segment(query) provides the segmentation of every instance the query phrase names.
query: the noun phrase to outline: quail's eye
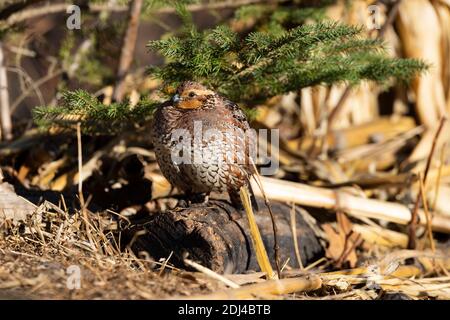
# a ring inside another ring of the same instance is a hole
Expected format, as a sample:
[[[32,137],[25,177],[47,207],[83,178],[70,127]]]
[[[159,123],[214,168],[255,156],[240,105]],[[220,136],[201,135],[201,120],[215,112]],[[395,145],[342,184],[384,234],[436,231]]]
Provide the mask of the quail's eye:
[[[191,92],[187,95],[192,98],[193,97],[197,95],[193,92]]]

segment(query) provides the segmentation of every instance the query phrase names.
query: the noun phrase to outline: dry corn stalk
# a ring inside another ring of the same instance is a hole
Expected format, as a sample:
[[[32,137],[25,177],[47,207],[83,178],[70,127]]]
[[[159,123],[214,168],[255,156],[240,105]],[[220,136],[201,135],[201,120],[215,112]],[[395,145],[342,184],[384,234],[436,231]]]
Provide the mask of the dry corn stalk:
[[[260,296],[264,297],[266,295],[278,295],[291,293],[295,292],[310,291],[318,289],[322,286],[322,282],[319,276],[313,275],[277,280],[270,280],[255,284],[244,286],[240,288],[217,292],[208,295],[194,296],[189,297],[189,299],[200,300],[231,299],[251,299]]]
[[[441,48],[442,32],[437,14],[429,0],[409,0],[401,2],[397,19],[397,24],[405,55],[409,58],[417,58],[425,60],[432,65],[428,73],[419,77],[414,80],[413,85],[416,101],[416,106],[417,112],[422,123],[429,127],[437,125],[439,118],[446,113],[446,103],[443,84],[441,79],[443,66],[441,54]],[[426,23],[418,23],[418,21],[426,21]]]
[[[242,187],[240,191],[240,195],[245,211],[247,215],[251,237],[255,251],[258,263],[262,271],[266,273],[268,279],[274,279],[275,275],[271,266],[270,261],[268,257],[267,252],[263,243],[260,232],[256,223],[250,200],[248,189],[246,187]]]
[[[358,197],[341,190],[334,190],[309,186],[304,184],[285,181],[265,177],[261,177],[264,188],[269,198],[275,200],[302,205],[334,210],[341,210],[353,216],[379,219],[401,224],[407,225],[411,218],[411,210],[402,204],[377,200]],[[450,218],[435,214],[431,222],[431,227],[435,231],[450,233]],[[419,210],[420,224],[426,226],[426,221],[425,212]],[[255,195],[259,195],[257,190]]]

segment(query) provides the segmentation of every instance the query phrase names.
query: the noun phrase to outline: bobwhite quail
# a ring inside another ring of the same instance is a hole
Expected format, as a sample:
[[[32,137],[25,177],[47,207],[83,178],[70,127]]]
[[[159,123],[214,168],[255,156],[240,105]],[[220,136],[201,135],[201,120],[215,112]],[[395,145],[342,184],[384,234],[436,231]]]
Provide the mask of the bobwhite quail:
[[[250,158],[254,158],[255,137],[243,112],[238,105],[200,84],[192,81],[188,81],[180,84],[171,100],[164,103],[155,111],[152,136],[156,154],[156,158],[162,172],[172,185],[183,191],[187,196],[193,199],[206,199],[210,192],[228,192],[231,202],[236,206],[242,208],[239,196],[239,191],[241,187],[248,184],[249,178],[254,171]]]

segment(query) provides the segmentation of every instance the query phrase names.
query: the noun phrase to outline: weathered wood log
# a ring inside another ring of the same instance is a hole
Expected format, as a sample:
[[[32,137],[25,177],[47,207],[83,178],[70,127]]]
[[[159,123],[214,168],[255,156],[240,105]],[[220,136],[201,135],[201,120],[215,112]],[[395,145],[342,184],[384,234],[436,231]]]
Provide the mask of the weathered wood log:
[[[249,270],[259,270],[253,248],[246,217],[244,213],[238,211],[225,201],[212,200],[206,205],[196,205],[186,208],[180,208],[163,213],[159,213],[143,221],[134,223],[124,233],[133,251],[137,253],[144,251],[148,252],[155,260],[166,258],[171,254],[170,263],[175,266],[190,269],[182,263],[188,253],[189,258],[219,273],[242,273]],[[290,265],[298,267],[295,256],[294,241],[292,236],[290,216],[291,206],[276,202],[272,204],[279,232],[278,236],[282,263],[290,257]],[[323,256],[324,250],[319,240],[313,230],[303,217],[301,213],[297,210],[296,225],[298,245],[303,265],[307,265]],[[264,209],[254,213],[265,245],[272,263],[274,265],[273,238],[271,220],[262,200],[258,200],[258,207]]]

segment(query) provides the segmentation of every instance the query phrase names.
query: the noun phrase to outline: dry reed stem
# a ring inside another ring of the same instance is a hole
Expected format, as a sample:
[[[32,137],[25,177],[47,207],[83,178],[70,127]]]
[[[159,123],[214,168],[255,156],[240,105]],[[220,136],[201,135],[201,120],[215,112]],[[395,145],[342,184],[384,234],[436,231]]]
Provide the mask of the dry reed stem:
[[[437,202],[439,195],[440,183],[442,175],[442,170],[444,166],[445,160],[446,151],[447,143],[445,142],[442,146],[440,157],[440,162],[437,175],[436,178],[435,192],[434,196],[433,203],[431,210],[435,210]]]
[[[314,187],[305,184],[265,177],[260,177],[270,199],[289,203],[293,202],[300,205],[326,209],[335,211],[339,209],[350,215],[357,217],[364,217],[384,220],[405,225],[409,223],[411,219],[411,211],[407,206],[397,203],[358,197],[341,190],[332,190],[325,188]],[[450,218],[443,216],[435,215],[431,222],[433,230],[446,233],[450,233]],[[422,225],[425,225],[425,214],[421,209],[417,213],[423,218],[418,222]],[[337,198],[338,197],[341,208],[337,208]]]
[[[354,231],[362,235],[363,240],[369,243],[376,244],[385,247],[396,248],[394,247],[406,248],[408,240],[407,235],[381,227],[377,225],[371,225],[353,224]]]
[[[254,170],[253,176],[263,197],[266,206],[269,212],[270,217],[273,231],[274,241],[274,252],[275,264],[277,272],[278,278],[281,279],[282,277],[280,266],[280,257],[278,241],[278,231],[274,215],[272,209],[271,205],[262,185],[260,176],[257,168],[251,157],[248,158]]]
[[[304,269],[299,249],[299,247],[297,235],[296,218],[296,212],[295,203],[292,203],[292,208],[290,212],[290,224],[292,235],[294,246],[295,254],[297,261],[298,265],[302,271]]]
[[[319,276],[314,275],[302,276],[304,277],[289,278],[278,280],[270,280],[255,284],[239,287],[241,288],[221,291],[206,295],[194,296],[189,297],[189,299],[198,300],[237,299],[253,299],[262,293],[267,294],[278,295],[287,294],[295,292],[302,292],[316,290],[322,286],[322,281]],[[182,297],[177,299],[183,299]]]
[[[192,267],[198,271],[203,273],[209,277],[222,282],[229,287],[236,289],[241,287],[240,286],[234,282],[208,268],[203,266],[200,264],[193,261],[189,259],[185,258],[184,263]]]
[[[427,234],[429,238],[431,248],[434,253],[435,251],[435,243],[433,237],[433,233],[431,227],[431,217],[430,213],[428,209],[428,206],[425,194],[425,190],[424,181],[422,177],[421,173],[419,173],[419,177],[420,193],[423,200],[423,205],[425,213],[426,218],[427,230]]]
[[[80,204],[82,215],[84,222],[86,231],[90,244],[93,249],[99,247],[96,244],[91,232],[91,226],[88,215],[86,205],[83,194],[83,184],[82,169],[83,165],[82,156],[82,152],[81,129],[81,124],[79,121],[77,124],[77,141],[78,163],[78,192]]]
[[[158,275],[161,276],[162,276],[167,266],[169,261],[173,254],[173,251],[171,251],[168,257],[165,259],[164,260],[160,268]]]
[[[240,190],[240,195],[247,217],[249,225],[250,235],[252,240],[256,255],[257,260],[260,267],[263,272],[265,272],[268,279],[274,279],[275,275],[271,266],[269,258],[263,242],[261,236],[258,226],[257,226],[253,211],[251,204],[250,197],[247,187],[243,186]]]
[[[304,268],[303,271],[307,271],[312,269],[314,268],[321,263],[325,261],[326,261],[328,260],[324,257],[321,258],[315,261],[309,265]]]
[[[365,284],[376,285],[380,287],[384,290],[407,293],[407,294],[419,297],[425,295],[438,297],[442,299],[448,298],[450,291],[446,289],[450,289],[450,277],[442,277],[415,279],[408,279],[421,273],[419,268],[411,266],[401,266],[398,270],[402,269],[402,272],[396,272],[389,275],[378,274],[365,270],[351,270],[355,272],[348,274],[323,274],[319,275],[323,278],[323,284],[329,286],[341,288],[347,288],[352,285]]]
[[[411,220],[409,224],[408,243],[408,248],[413,250],[416,246],[416,228],[418,217],[418,211],[421,200],[426,201],[426,198],[422,198],[421,193],[419,193],[416,200],[413,211],[412,210]],[[423,178],[423,182],[426,187],[427,179],[429,171],[434,154],[437,142],[447,119],[444,115],[440,120],[440,123],[433,140],[430,152],[428,156]]]
[[[317,274],[322,278],[324,282],[331,280],[342,279],[351,279],[352,283],[360,283],[365,281],[366,277],[374,273],[366,267],[361,267],[358,268],[322,273]],[[393,271],[386,274],[385,269],[379,264],[380,270],[379,275],[382,276],[398,277],[407,278],[421,275],[422,271],[419,267],[408,265],[410,266],[399,266]]]

